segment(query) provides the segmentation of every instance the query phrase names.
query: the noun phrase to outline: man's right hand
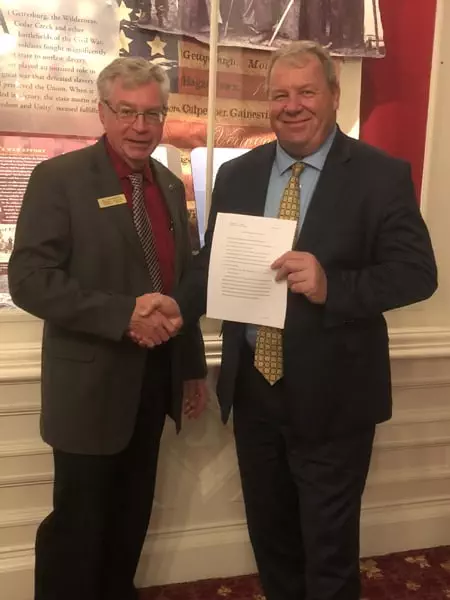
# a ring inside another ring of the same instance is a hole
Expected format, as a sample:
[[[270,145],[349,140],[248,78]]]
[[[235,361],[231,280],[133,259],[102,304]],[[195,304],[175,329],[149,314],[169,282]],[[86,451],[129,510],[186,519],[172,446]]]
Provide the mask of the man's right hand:
[[[135,309],[131,318],[128,332],[131,339],[140,345],[145,347],[152,348],[168,341],[169,339],[177,334],[183,323],[178,304],[170,297],[154,293],[156,294],[146,294],[137,298]]]

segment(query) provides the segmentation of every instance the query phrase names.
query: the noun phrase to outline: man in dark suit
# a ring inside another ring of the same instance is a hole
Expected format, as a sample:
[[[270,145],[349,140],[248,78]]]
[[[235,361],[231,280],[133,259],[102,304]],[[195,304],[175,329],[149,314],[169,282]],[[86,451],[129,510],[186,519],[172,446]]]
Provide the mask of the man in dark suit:
[[[369,466],[376,424],[391,418],[391,389],[388,334],[383,312],[427,299],[437,287],[437,273],[431,242],[416,201],[409,165],[342,133],[335,123],[340,94],[334,64],[325,50],[315,42],[297,42],[276,52],[272,57],[268,81],[270,120],[278,141],[258,147],[222,166],[217,173],[205,245],[173,299],[156,296],[152,306],[175,318],[180,312],[186,325],[205,311],[208,265],[217,213],[224,212],[289,219],[285,204],[290,203],[290,217],[298,221],[294,248],[272,264],[278,279],[288,279],[287,312],[283,330],[269,330],[236,322],[223,322],[222,362],[217,390],[224,422],[233,408],[234,430],[249,531],[266,600],[359,600],[359,527],[361,499]]]
[[[131,600],[137,598],[133,580],[150,518],[160,439],[167,412],[181,426],[183,394],[187,416],[196,416],[204,406],[206,369],[202,336],[196,323],[186,327],[178,336],[159,348],[148,350],[132,342],[131,335],[154,335],[159,342],[167,341],[175,326],[168,319],[142,317],[150,291],[173,292],[187,268],[191,257],[184,186],[166,167],[149,157],[161,140],[167,105],[169,85],[165,71],[141,58],[121,58],[108,65],[98,77],[99,113],[106,134],[95,145],[51,159],[38,165],[30,177],[17,225],[15,246],[9,265],[9,282],[12,298],[18,306],[44,320],[42,359],[42,404],[41,427],[43,439],[53,448],[55,470],[53,511],[39,526],[36,543],[35,600]]]

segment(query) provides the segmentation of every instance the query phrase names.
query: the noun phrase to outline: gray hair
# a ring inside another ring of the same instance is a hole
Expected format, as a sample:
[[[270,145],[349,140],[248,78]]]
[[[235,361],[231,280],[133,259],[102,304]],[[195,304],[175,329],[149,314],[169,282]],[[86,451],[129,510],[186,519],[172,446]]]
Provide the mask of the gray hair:
[[[325,76],[330,89],[336,89],[339,85],[338,77],[334,61],[329,52],[323,46],[316,42],[307,40],[297,41],[290,44],[283,46],[273,53],[270,58],[267,76],[267,90],[269,87],[271,73],[276,63],[280,61],[287,62],[296,66],[303,65],[306,59],[311,56],[317,57],[322,65]]]
[[[104,68],[100,73],[97,79],[97,86],[99,101],[105,101],[109,97],[112,85],[116,79],[120,79],[124,87],[130,89],[156,81],[160,88],[164,107],[167,107],[168,99],[170,88],[170,81],[165,71],[159,66],[152,63],[141,57],[122,57],[116,59]]]

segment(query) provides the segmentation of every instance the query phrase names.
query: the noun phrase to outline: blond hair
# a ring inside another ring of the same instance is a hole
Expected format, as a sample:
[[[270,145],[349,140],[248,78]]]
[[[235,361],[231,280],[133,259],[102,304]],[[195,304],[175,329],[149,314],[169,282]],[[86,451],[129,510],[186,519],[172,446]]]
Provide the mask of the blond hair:
[[[269,64],[267,76],[267,89],[269,86],[271,73],[276,63],[280,61],[286,62],[296,66],[303,65],[306,59],[311,56],[317,57],[321,64],[328,84],[331,90],[339,86],[338,76],[334,62],[329,52],[323,46],[316,42],[307,40],[293,42],[280,48],[272,54]]]

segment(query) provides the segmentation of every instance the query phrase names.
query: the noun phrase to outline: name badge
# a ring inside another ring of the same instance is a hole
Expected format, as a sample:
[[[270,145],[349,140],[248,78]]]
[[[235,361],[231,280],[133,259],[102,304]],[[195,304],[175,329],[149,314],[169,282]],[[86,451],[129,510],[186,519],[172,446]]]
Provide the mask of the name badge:
[[[100,208],[106,208],[127,203],[127,201],[124,194],[118,194],[118,195],[107,197],[100,198],[98,199],[98,203]]]

